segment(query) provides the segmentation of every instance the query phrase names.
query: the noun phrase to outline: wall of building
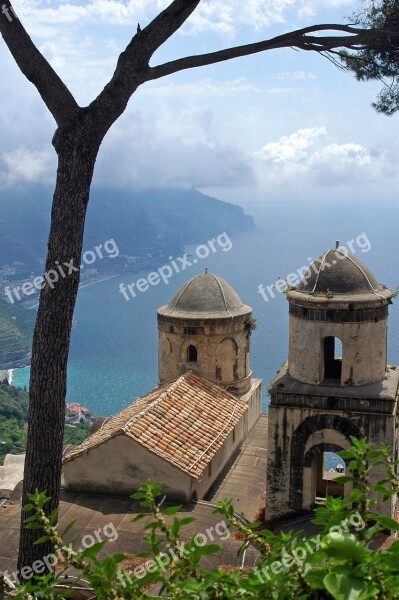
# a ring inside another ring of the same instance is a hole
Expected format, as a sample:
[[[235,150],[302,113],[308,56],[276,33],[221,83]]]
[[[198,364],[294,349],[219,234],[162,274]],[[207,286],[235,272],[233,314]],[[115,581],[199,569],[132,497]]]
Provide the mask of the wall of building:
[[[120,435],[112,439],[82,455],[64,464],[63,468],[66,490],[117,495],[129,495],[138,489],[141,484],[149,480],[161,483],[165,493],[175,500],[190,501],[191,478],[173,465],[147,450],[131,438],[125,435]]]
[[[210,381],[228,389],[233,392],[244,393],[249,389],[251,376],[249,352],[250,341],[246,324],[247,315],[231,319],[223,319],[210,321],[206,320],[181,320],[158,316],[158,374],[160,383],[179,376],[189,369],[194,370]],[[197,362],[189,362],[188,357],[188,349],[191,344],[197,349]]]
[[[248,407],[248,410],[245,416],[246,418],[246,434],[247,436],[257,421],[261,413],[262,407],[262,380],[258,378],[252,379],[250,391],[245,394],[240,399],[247,403]]]
[[[236,426],[234,430],[230,433],[225,442],[213,458],[199,480],[193,480],[192,485],[192,492],[195,498],[200,499],[204,498],[209,490],[216,480],[233,458],[245,439],[246,435],[246,419],[242,419]]]
[[[352,385],[362,385],[378,381],[384,378],[387,361],[387,320],[383,319],[377,322],[357,323],[335,323],[308,321],[290,315],[290,334],[288,367],[290,375],[301,382],[315,384],[321,383],[324,378],[324,353],[323,338],[331,336],[341,339],[343,353],[341,383],[348,382]]]

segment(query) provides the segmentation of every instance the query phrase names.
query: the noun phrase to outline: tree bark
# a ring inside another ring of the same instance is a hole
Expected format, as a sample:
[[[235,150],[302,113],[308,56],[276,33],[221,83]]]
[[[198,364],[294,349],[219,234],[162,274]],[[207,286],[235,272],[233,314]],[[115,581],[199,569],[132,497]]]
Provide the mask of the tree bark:
[[[59,159],[56,185],[53,203],[45,273],[49,279],[44,281],[41,293],[33,344],[30,387],[30,401],[28,421],[28,438],[26,454],[22,506],[28,503],[28,495],[36,490],[45,491],[51,499],[46,509],[47,514],[58,506],[60,488],[64,430],[67,365],[73,314],[79,285],[79,270],[83,239],[85,218],[89,199],[89,192],[99,145],[96,140],[88,144],[81,131],[63,135],[60,131],[57,136],[57,143]],[[44,533],[36,529],[27,529],[22,525],[29,513],[22,513],[20,546],[18,569],[31,565],[54,551],[51,542],[34,546],[34,541]]]

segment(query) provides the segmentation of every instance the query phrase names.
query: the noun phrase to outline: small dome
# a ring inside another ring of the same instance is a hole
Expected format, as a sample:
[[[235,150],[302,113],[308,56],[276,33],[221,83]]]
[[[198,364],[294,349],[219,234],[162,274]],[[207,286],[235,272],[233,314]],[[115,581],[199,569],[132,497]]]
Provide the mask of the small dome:
[[[158,314],[165,316],[196,319],[213,318],[230,318],[243,315],[250,314],[252,311],[251,307],[245,305],[232,287],[222,278],[210,273],[205,272],[194,277],[180,288],[169,304],[159,309]]]
[[[301,281],[297,288],[297,292],[320,294],[324,294],[330,292],[335,295],[369,294],[386,289],[382,285],[378,283],[372,272],[359,260],[354,256],[345,252],[339,248],[334,250],[329,250],[313,262]]]

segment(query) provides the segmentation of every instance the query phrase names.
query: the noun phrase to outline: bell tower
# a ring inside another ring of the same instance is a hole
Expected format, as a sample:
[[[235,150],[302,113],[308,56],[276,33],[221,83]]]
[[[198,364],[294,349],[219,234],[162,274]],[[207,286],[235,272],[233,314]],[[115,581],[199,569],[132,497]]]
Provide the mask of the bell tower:
[[[377,281],[369,269],[355,257],[340,249],[338,245],[335,249],[327,251],[312,264],[297,288],[287,292],[289,307],[289,359],[272,381],[269,391],[271,398],[269,409],[266,516],[271,519],[311,509],[327,487],[323,465],[323,456],[329,452],[337,452],[350,446],[350,437],[364,437],[378,447],[385,444],[392,448],[392,456],[395,460],[398,453],[398,434],[396,422],[396,405],[399,377],[396,367],[387,367],[387,340],[388,306],[391,302],[392,292]],[[384,502],[378,497],[377,512],[391,516],[396,509],[394,499]],[[373,477],[378,481],[383,475],[376,471]],[[341,494],[347,494],[349,490],[342,486]]]
[[[158,375],[160,383],[179,376],[189,369],[194,370],[210,381],[239,396],[247,393],[251,388],[250,340],[252,308],[244,304],[232,287],[222,277],[206,272],[199,274],[183,285],[168,305],[162,307],[157,311],[158,323]]]

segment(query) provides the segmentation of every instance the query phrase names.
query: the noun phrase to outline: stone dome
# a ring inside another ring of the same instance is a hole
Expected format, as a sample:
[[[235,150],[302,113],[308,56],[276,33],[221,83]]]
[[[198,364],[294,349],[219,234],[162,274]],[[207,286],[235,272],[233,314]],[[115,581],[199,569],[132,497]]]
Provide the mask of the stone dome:
[[[158,309],[158,315],[180,318],[202,319],[207,318],[232,318],[252,313],[251,307],[245,305],[232,287],[223,278],[207,272],[195,276],[189,282],[185,283],[175,295],[169,304]]]
[[[336,249],[328,250],[312,263],[309,269],[301,281],[297,288],[297,292],[316,295],[331,292],[334,296],[339,295],[361,295],[378,293],[386,289],[383,285],[379,284],[371,271],[356,257],[338,248]]]

